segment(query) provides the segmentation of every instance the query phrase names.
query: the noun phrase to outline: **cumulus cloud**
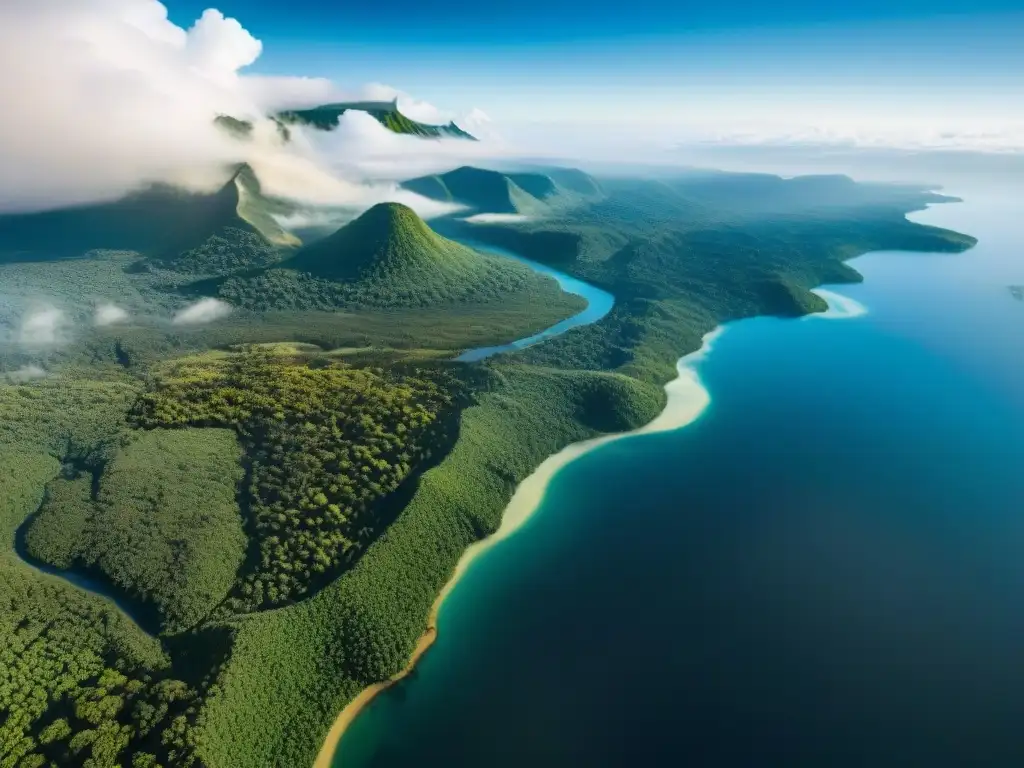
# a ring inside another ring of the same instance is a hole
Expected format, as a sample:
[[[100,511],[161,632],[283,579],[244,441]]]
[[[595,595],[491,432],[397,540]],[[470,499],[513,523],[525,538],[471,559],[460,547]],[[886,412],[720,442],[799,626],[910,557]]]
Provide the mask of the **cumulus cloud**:
[[[18,334],[18,343],[28,347],[41,347],[54,345],[63,341],[63,332],[66,326],[66,318],[62,311],[52,306],[29,312],[23,319]]]
[[[94,324],[101,327],[111,325],[125,320],[129,317],[127,311],[111,303],[106,303],[97,306],[94,315]]]
[[[225,302],[214,298],[206,298],[188,306],[176,313],[171,322],[177,325],[192,325],[208,323],[228,315],[232,311],[232,307]]]
[[[388,192],[368,182],[394,179],[392,167],[418,155],[445,156],[443,145],[461,142],[389,142],[393,135],[368,116],[362,127],[340,132],[292,131],[297,139],[285,146],[267,116],[279,110],[345,99],[345,93],[326,79],[256,76],[243,71],[259,58],[264,47],[240,22],[210,8],[188,29],[170,22],[165,6],[155,0],[34,0],[30,2],[0,2],[0,46],[7,60],[18,64],[0,69],[0,169],[0,210],[28,210],[112,198],[152,181],[168,181],[194,188],[209,188],[223,181],[223,168],[230,163],[250,162],[270,192],[319,203],[367,206]],[[412,118],[426,122],[448,122],[450,115],[393,88],[376,84],[364,89],[361,98],[399,98],[400,107]],[[253,141],[240,142],[212,123],[220,113],[255,122]],[[397,162],[383,163],[382,156],[397,149]],[[389,167],[386,179],[372,178],[381,165]]]
[[[36,0],[30,3],[0,3],[0,46],[11,63],[0,75],[0,102],[5,105],[0,127],[0,165],[5,169],[0,182],[0,207],[27,207],[115,196],[147,180],[163,178],[169,170],[231,159],[231,141],[210,124],[215,113],[226,109],[252,113],[256,108],[234,85],[238,67],[253,60],[259,45],[237,24],[215,12],[207,12],[188,32],[167,20],[165,7],[154,0]]]

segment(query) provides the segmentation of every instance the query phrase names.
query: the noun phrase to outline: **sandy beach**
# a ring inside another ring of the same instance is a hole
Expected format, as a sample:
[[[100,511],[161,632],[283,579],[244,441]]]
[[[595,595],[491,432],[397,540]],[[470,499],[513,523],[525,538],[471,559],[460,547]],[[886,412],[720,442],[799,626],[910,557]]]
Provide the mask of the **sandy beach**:
[[[635,436],[673,430],[686,426],[696,420],[710,403],[711,399],[696,370],[696,366],[711,350],[714,342],[725,329],[721,327],[703,336],[701,348],[677,361],[677,377],[665,386],[667,397],[666,407],[653,421],[633,431],[606,435],[575,443],[548,457],[517,488],[503,514],[500,526],[494,534],[469,546],[460,559],[453,573],[432,606],[425,631],[420,638],[406,667],[390,679],[366,688],[343,709],[332,726],[314,764],[314,768],[330,768],[340,742],[347,728],[375,697],[407,676],[434,642],[438,634],[437,622],[440,608],[474,561],[488,550],[520,529],[540,506],[549,483],[560,469],[587,453],[603,445]]]
[[[818,288],[809,291],[826,301],[830,308],[825,312],[808,315],[804,318],[839,319],[847,319],[864,315],[868,312],[867,307],[851,298],[825,289]]]

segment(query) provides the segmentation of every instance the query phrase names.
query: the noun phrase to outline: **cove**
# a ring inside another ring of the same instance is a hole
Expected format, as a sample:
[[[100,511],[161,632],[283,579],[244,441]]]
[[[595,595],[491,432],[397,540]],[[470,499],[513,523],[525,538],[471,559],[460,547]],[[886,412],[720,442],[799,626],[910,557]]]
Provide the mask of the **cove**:
[[[687,765],[716,766],[1011,765],[1024,761],[1019,715],[1024,709],[1024,515],[1024,344],[1024,315],[1005,289],[1023,278],[1020,197],[955,190],[969,201],[916,214],[915,220],[972,233],[981,241],[974,250],[955,256],[879,252],[853,262],[866,283],[833,289],[869,311],[840,321],[755,319],[731,325],[695,368],[711,398],[702,415],[684,429],[611,441],[561,468],[549,482],[537,512],[517,531],[474,562],[440,608],[438,639],[410,677],[375,699],[344,733],[334,766]]]

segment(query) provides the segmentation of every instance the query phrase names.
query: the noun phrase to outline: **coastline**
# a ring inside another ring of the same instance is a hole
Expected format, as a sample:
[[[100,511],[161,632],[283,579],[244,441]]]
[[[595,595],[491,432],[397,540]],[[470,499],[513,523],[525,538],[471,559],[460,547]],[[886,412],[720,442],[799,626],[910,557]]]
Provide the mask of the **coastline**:
[[[348,703],[332,724],[312,768],[331,768],[339,745],[347,729],[376,696],[405,679],[436,640],[438,633],[438,617],[443,604],[476,559],[523,527],[540,507],[547,487],[559,470],[584,455],[606,444],[635,436],[679,429],[695,421],[711,403],[710,393],[703,385],[695,366],[712,351],[714,342],[726,329],[721,325],[703,336],[701,348],[680,358],[676,363],[677,377],[665,385],[667,400],[665,407],[653,420],[635,430],[599,436],[571,444],[547,458],[526,478],[518,485],[503,513],[499,527],[493,534],[470,545],[463,553],[452,574],[431,606],[425,631],[418,640],[409,661],[401,671],[387,680],[367,687]]]
[[[826,312],[808,314],[801,319],[815,318],[826,319],[847,319],[861,316],[868,313],[868,308],[854,299],[823,288],[816,288],[809,291],[828,302],[828,308]]]

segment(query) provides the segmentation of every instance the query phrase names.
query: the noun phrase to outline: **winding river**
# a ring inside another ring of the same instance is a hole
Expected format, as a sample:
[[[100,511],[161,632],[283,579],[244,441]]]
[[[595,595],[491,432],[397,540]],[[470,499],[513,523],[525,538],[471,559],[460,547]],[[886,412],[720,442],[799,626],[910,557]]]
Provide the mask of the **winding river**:
[[[601,319],[609,313],[614,305],[615,300],[612,294],[538,262],[526,258],[511,251],[464,238],[452,238],[474,249],[511,259],[527,266],[538,273],[555,279],[564,292],[582,297],[588,301],[588,306],[581,312],[533,335],[501,345],[470,349],[461,354],[456,360],[466,362],[479,361],[501,353],[517,351],[542,342],[574,328],[591,324]]]

